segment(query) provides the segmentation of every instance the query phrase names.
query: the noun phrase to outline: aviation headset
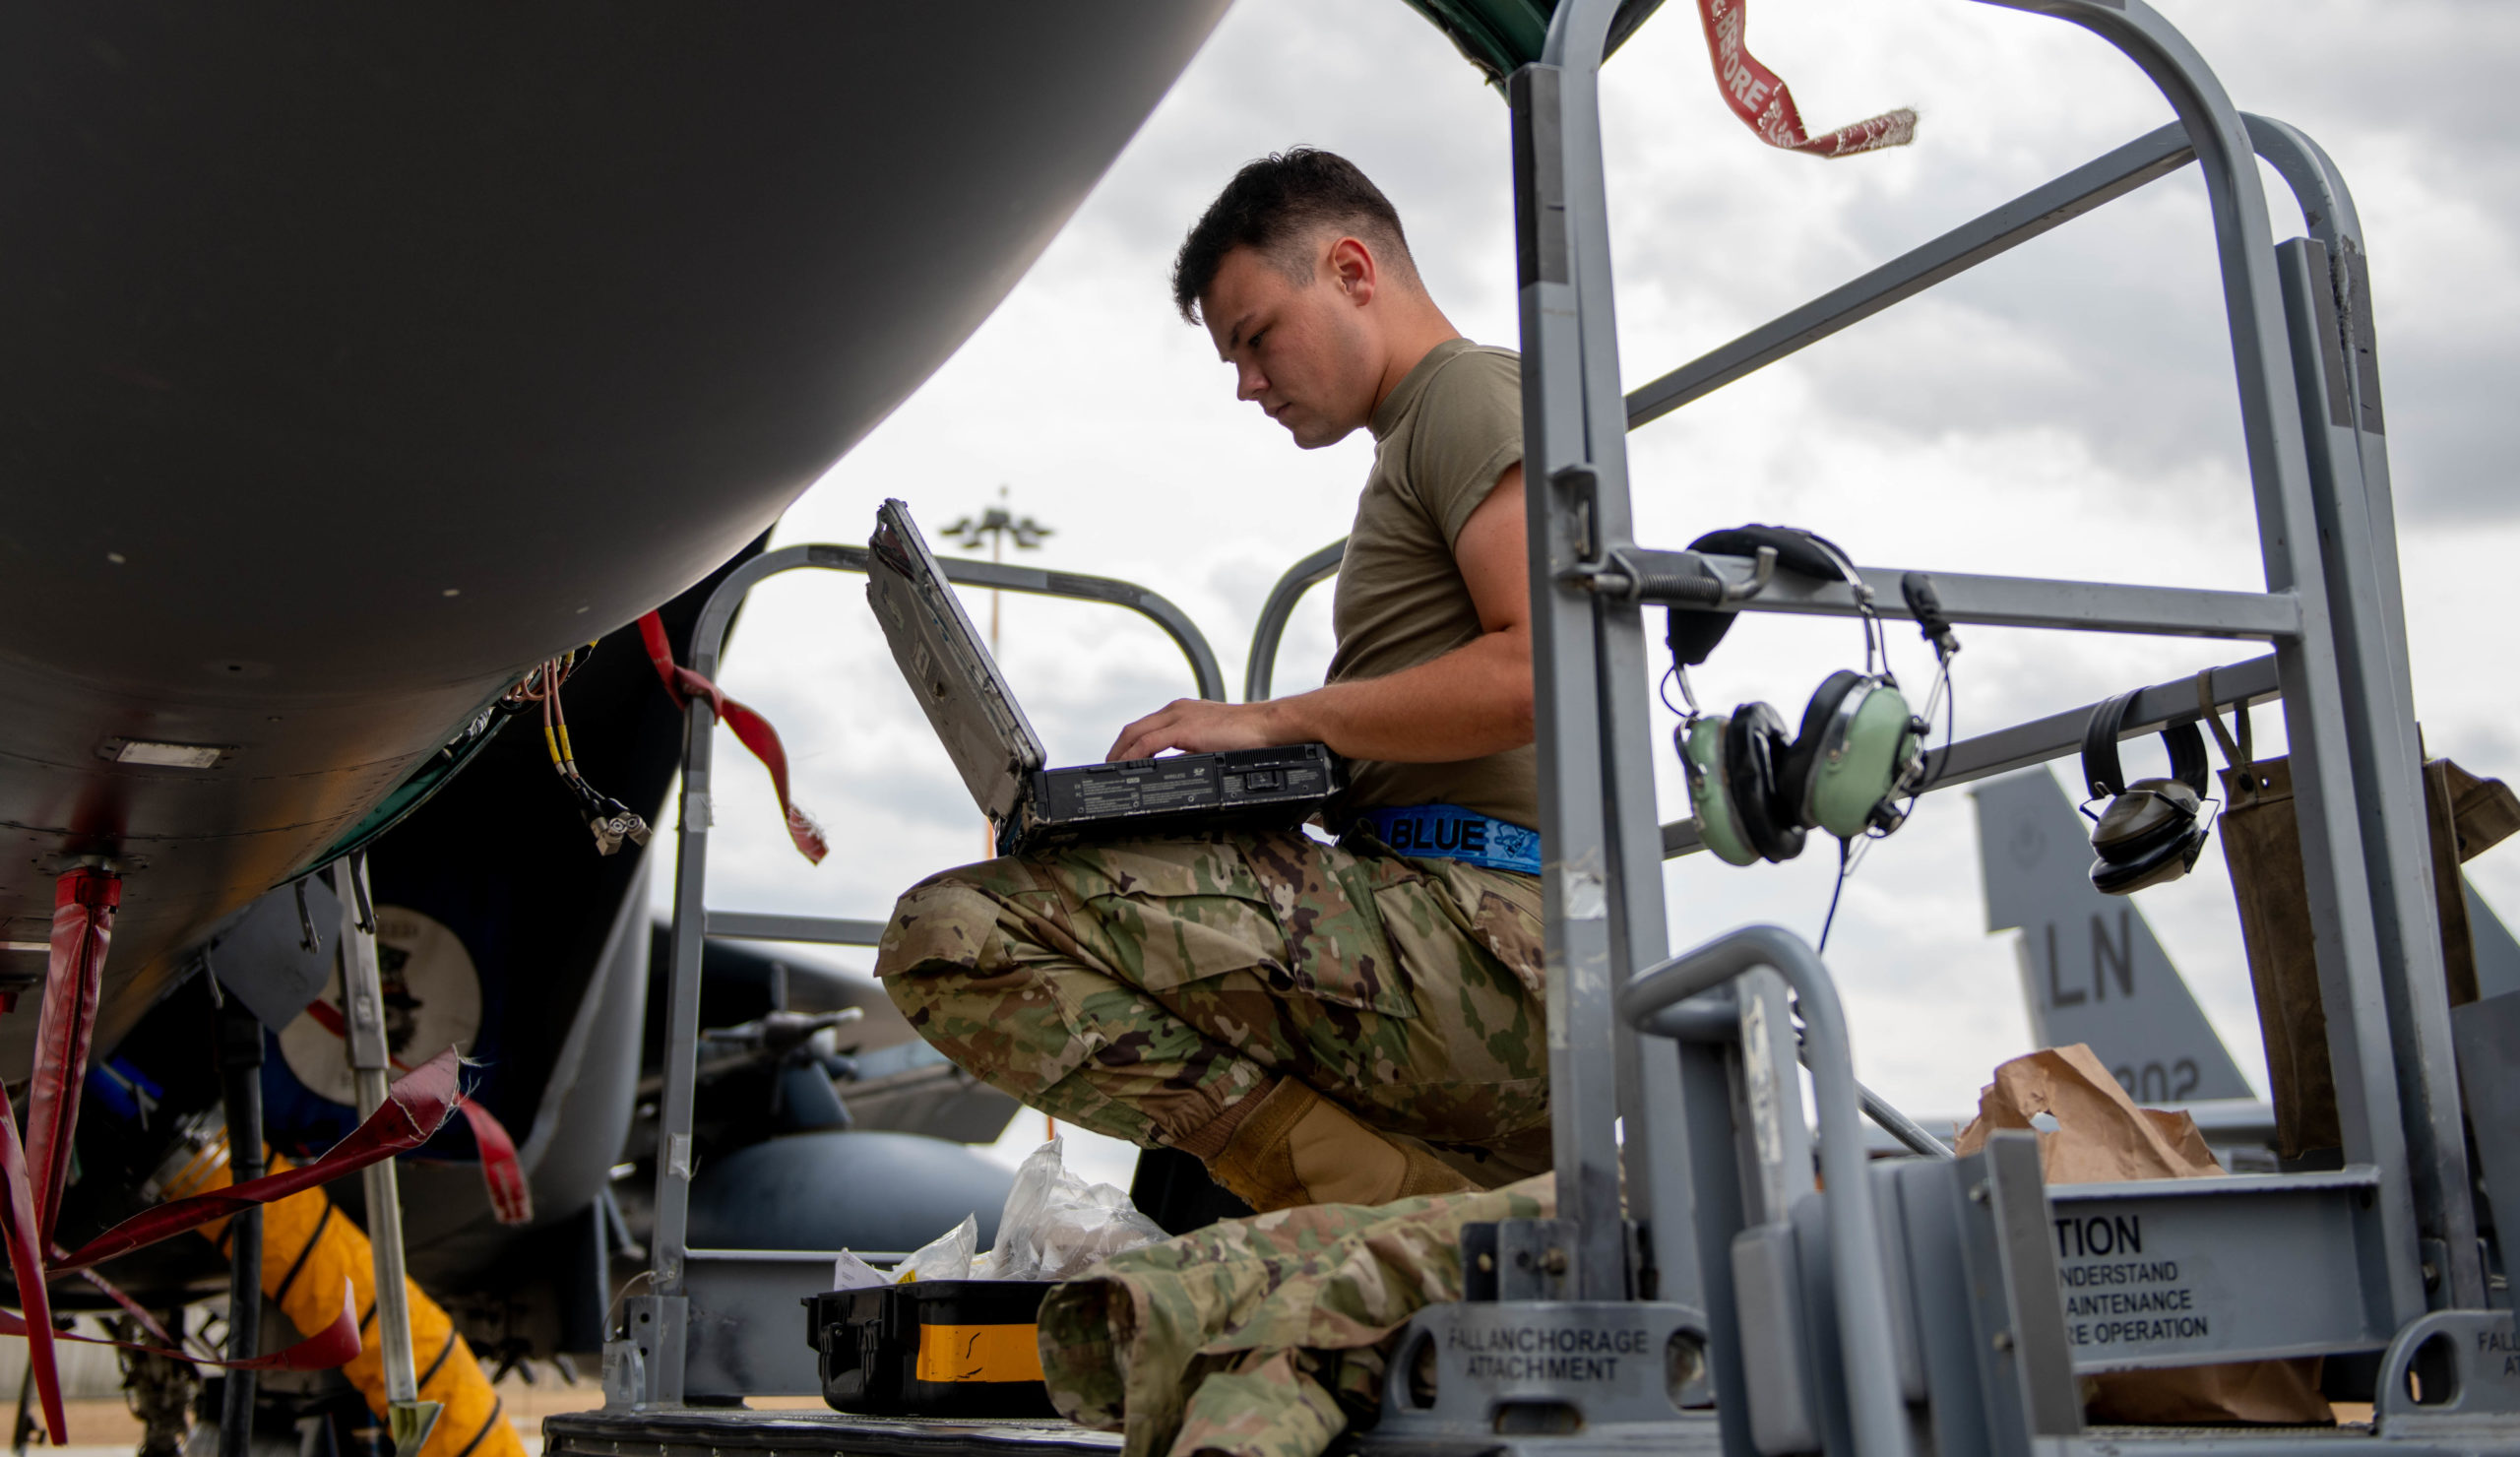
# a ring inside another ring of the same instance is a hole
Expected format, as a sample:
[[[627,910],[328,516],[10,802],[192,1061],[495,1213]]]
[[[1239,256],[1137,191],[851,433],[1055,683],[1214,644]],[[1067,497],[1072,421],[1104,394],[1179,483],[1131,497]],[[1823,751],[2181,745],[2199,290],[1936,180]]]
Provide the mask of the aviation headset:
[[[1851,584],[1866,637],[1864,671],[1838,670],[1826,677],[1803,710],[1798,730],[1790,733],[1783,718],[1766,702],[1743,703],[1728,716],[1701,713],[1687,681],[1686,667],[1704,662],[1733,615],[1673,608],[1670,630],[1674,674],[1688,705],[1675,736],[1702,841],[1717,857],[1732,865],[1791,860],[1802,851],[1807,831],[1818,828],[1846,842],[1898,829],[1922,777],[1922,750],[1929,717],[1947,686],[1948,660],[1958,647],[1927,579],[1912,572],[1902,591],[1935,648],[1941,668],[1924,715],[1913,713],[1886,662],[1873,595],[1845,553],[1823,538],[1796,530],[1754,526],[1701,537],[1690,549],[1721,554],[1750,554],[1761,546],[1775,549],[1778,565],[1798,574]]]
[[[2208,763],[2202,734],[2193,721],[2165,728],[2160,735],[2170,755],[2171,775],[2125,782],[2116,747],[2126,715],[2141,690],[2131,690],[2097,704],[2086,727],[2081,762],[2088,799],[2081,811],[2095,822],[2090,877],[2097,890],[2117,896],[2180,878],[2193,867],[2210,833],[2203,811],[2208,786]],[[2245,759],[2247,750],[2227,744],[2226,753],[2237,763]],[[2237,719],[2243,744],[2249,731],[2245,707]],[[2209,715],[2213,712],[2209,691],[2200,683],[2200,699]],[[2106,799],[2106,807],[2096,815],[2089,805]],[[2212,720],[2218,738],[2225,736],[2219,720]]]

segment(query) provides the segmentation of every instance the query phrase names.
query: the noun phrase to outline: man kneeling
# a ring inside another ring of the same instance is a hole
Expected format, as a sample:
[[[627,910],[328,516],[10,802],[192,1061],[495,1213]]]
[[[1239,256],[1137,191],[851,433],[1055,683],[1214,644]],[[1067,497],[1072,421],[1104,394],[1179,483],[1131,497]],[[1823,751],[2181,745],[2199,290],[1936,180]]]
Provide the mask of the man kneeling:
[[[1518,358],[1461,338],[1422,287],[1393,206],[1350,161],[1301,148],[1240,170],[1182,243],[1173,274],[1174,303],[1236,371],[1237,389],[1310,450],[1369,427],[1378,443],[1336,585],[1336,652],[1323,689],[1244,706],[1183,699],[1120,730],[1110,760],[1321,741],[1350,761],[1350,786],[1326,817],[1342,834],[1335,848],[1292,831],[1058,847],[944,872],[906,892],[886,928],[876,968],[892,998],[928,1041],[976,1076],[1057,1118],[1148,1147],[1175,1147],[1203,1160],[1219,1182],[1260,1210],[1493,1187],[1547,1168],[1549,1135]]]

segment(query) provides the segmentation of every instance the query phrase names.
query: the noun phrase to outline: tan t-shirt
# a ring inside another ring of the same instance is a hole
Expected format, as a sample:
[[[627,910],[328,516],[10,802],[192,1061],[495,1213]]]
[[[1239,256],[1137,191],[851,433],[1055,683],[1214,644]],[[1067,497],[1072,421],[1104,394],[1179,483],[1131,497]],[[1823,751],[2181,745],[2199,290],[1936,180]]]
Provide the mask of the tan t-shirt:
[[[1433,660],[1480,636],[1479,612],[1453,554],[1461,530],[1506,470],[1521,462],[1523,446],[1519,354],[1455,340],[1436,346],[1392,391],[1369,422],[1378,445],[1337,580],[1333,623],[1338,646],[1327,675],[1330,682],[1378,677]],[[1334,808],[1333,822],[1364,807],[1451,803],[1530,828],[1538,825],[1536,751],[1528,745],[1496,754],[1441,763],[1350,762],[1350,789]]]

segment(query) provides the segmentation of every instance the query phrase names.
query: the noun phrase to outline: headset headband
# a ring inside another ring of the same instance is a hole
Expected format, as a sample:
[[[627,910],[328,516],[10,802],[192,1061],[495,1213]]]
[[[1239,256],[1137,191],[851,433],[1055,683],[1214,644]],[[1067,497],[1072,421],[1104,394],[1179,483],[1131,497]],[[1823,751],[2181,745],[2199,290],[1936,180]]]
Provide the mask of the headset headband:
[[[1866,644],[1866,673],[1887,675],[1886,660],[1879,619],[1873,594],[1849,555],[1833,541],[1815,533],[1803,532],[1803,536],[1836,567],[1843,580],[1850,586]]]
[[[2142,690],[2136,689],[2110,697],[2096,705],[2086,728],[2082,749],[2082,771],[2087,793],[2092,797],[2111,797],[2126,792],[2117,747],[2125,715]],[[2171,757],[2171,778],[2190,787],[2202,798],[2208,791],[2208,766],[2202,734],[2193,720],[2165,727],[2160,735]]]
[[[1753,524],[1705,534],[1690,543],[1689,550],[1709,554],[1751,556],[1763,545],[1776,549],[1778,569],[1820,581],[1842,580],[1860,585],[1842,551],[1799,529]],[[1704,664],[1738,616],[1737,612],[1671,605],[1668,611],[1667,640],[1676,665],[1684,667]]]

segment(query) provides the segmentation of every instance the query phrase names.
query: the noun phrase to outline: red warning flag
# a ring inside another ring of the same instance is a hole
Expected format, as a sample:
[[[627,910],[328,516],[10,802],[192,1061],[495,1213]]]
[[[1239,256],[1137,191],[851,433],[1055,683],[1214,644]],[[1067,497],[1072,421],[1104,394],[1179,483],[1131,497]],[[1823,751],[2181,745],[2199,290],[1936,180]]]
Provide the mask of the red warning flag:
[[[504,1125],[474,1098],[465,1097],[456,1109],[465,1118],[476,1144],[486,1195],[498,1223],[509,1225],[531,1224],[533,1217],[531,1190],[522,1172],[519,1153]],[[319,998],[303,1008],[306,1016],[335,1037],[347,1041],[347,1026],[340,1009]],[[413,1070],[399,1058],[389,1056],[390,1066],[406,1074]]]
[[[1712,64],[1726,100],[1738,117],[1767,144],[1783,149],[1833,158],[1909,144],[1913,139],[1918,116],[1912,108],[1902,107],[1815,138],[1809,136],[1787,84],[1749,53],[1743,39],[1746,0],[1698,0]]]
[[[327,1182],[422,1145],[449,1119],[462,1098],[456,1082],[461,1059],[451,1047],[390,1086],[387,1099],[371,1115],[317,1161],[215,1191],[155,1206],[111,1228],[86,1245],[52,1262],[50,1274],[69,1274],[239,1212]]]
[[[790,800],[787,758],[777,731],[760,714],[724,693],[710,679],[675,664],[660,613],[651,611],[638,620],[643,640],[664,689],[679,708],[698,698],[719,718],[769,771],[791,842],[810,862],[819,863],[828,853],[823,831],[809,814]]]
[[[163,1356],[195,1364],[233,1370],[318,1370],[339,1367],[357,1356],[363,1347],[358,1318],[348,1283],[345,1281],[342,1312],[327,1328],[281,1351],[245,1360],[211,1359],[173,1346],[128,1342],[53,1332],[54,1338]],[[0,1335],[32,1336],[32,1326],[17,1313],[0,1308]]]
[[[42,996],[30,1094],[26,1142],[36,1227],[29,1233],[38,1250],[47,1246],[68,1175],[70,1157],[113,921],[121,891],[120,877],[102,869],[78,866],[58,876],[47,978]]]
[[[67,1428],[54,1349],[49,1299],[32,1179],[4,1084],[0,1084],[0,1213],[5,1213],[5,1232],[14,1280],[28,1317],[24,1323],[30,1365],[51,1445],[59,1447],[67,1444]]]

